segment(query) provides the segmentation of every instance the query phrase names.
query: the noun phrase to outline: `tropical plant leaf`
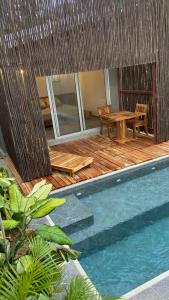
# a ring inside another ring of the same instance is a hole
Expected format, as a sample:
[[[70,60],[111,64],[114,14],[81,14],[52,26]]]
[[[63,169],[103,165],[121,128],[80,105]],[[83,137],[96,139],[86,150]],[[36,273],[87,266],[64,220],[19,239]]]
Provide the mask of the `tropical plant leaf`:
[[[61,280],[61,267],[56,264],[56,259],[52,254],[49,245],[44,241],[40,238],[36,238],[32,239],[30,243],[32,247],[30,255],[33,257],[32,261],[29,267],[29,272],[18,273],[13,266],[9,266],[1,271],[0,276],[0,299],[5,300],[33,300],[37,299],[42,295],[47,298],[40,298],[42,300],[47,300],[52,291],[52,292],[56,293],[60,292]],[[36,254],[34,257],[34,252]]]
[[[66,293],[65,298],[64,300],[99,300],[103,299],[101,297],[95,289],[91,282],[88,278],[79,276],[76,276],[76,277],[72,279]]]
[[[30,239],[29,244],[30,254],[35,258],[39,258],[40,256],[41,260],[44,256],[45,258],[49,252],[51,253],[52,251],[50,245],[50,243],[49,243],[44,240],[39,236],[35,236],[34,238]]]
[[[37,192],[40,188],[46,184],[46,180],[41,180],[39,183],[35,184],[35,185],[32,190],[29,194],[28,197],[32,196],[35,192]]]
[[[3,236],[0,235],[0,251],[1,253],[5,253],[4,245],[4,241]],[[11,249],[9,240],[6,239],[6,254],[9,259],[10,253],[10,251]],[[1,235],[1,230],[0,233]]]
[[[46,184],[41,186],[36,191],[30,195],[34,197],[38,200],[43,200],[47,198],[52,189],[52,184]]]
[[[17,272],[21,274],[21,273],[26,272],[28,272],[33,262],[33,260],[32,256],[28,255],[24,255],[26,256],[21,256],[17,262]]]
[[[4,266],[3,265],[5,261],[5,254],[4,253],[0,253],[0,266]]]
[[[70,238],[57,226],[50,226],[43,224],[45,225],[40,226],[36,231],[43,239],[53,242],[55,242],[61,245],[72,245],[72,242]]]
[[[36,218],[40,218],[44,216],[45,216],[55,209],[57,207],[64,204],[66,200],[62,198],[58,199],[60,198],[50,198],[47,202],[40,206],[31,216],[34,220]]]
[[[17,185],[13,183],[9,189],[9,194],[10,206],[12,211],[17,214],[18,213],[27,212],[32,205],[34,204],[36,199],[33,197],[24,197],[20,191]]]
[[[29,211],[29,210],[36,202],[36,198],[32,196],[30,197],[25,197],[25,206],[21,206],[21,210],[24,210],[25,213]]]
[[[9,189],[9,197],[11,210],[16,213],[19,213],[20,211],[20,209],[22,198],[23,197],[17,185],[16,184],[12,184]]]
[[[8,188],[11,184],[10,180],[6,178],[0,178],[0,186],[3,188]]]
[[[56,246],[55,244],[55,251],[57,255],[58,253],[60,258],[61,257],[64,261],[75,260],[79,257],[80,253],[79,251],[72,249],[71,248],[66,246],[58,245]],[[52,244],[51,242],[50,244]]]
[[[1,195],[0,196],[0,208],[2,208],[6,207],[6,202],[5,198]]]
[[[42,294],[40,294],[37,300],[50,300],[50,298],[46,296],[45,296]]]
[[[0,170],[0,177],[4,178],[8,178],[9,174],[8,176],[8,172],[5,168],[1,167]]]
[[[18,226],[20,222],[15,220],[3,220],[2,223],[4,227],[5,230],[9,230],[14,229]]]

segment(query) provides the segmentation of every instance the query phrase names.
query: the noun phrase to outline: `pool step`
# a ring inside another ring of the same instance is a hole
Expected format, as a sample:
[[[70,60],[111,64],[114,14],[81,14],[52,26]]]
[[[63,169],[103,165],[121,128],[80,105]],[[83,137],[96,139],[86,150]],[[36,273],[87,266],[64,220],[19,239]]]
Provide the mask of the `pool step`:
[[[88,252],[96,249],[105,247],[117,242],[131,235],[140,230],[144,227],[152,224],[163,218],[169,217],[169,202],[154,208],[143,213],[139,214],[132,218],[124,221],[114,226],[107,228],[105,228],[97,232],[92,230],[93,226],[90,227],[90,230],[83,230],[75,234],[70,235],[70,237],[74,243],[74,248],[75,248],[83,253],[84,257]]]
[[[93,215],[88,207],[87,207],[74,195],[70,195],[66,197],[66,202],[65,204],[61,206],[56,208],[50,215],[50,217],[55,224],[60,226],[67,234],[71,234],[82,230],[94,224],[94,219]],[[56,195],[52,195],[52,197],[54,196]]]

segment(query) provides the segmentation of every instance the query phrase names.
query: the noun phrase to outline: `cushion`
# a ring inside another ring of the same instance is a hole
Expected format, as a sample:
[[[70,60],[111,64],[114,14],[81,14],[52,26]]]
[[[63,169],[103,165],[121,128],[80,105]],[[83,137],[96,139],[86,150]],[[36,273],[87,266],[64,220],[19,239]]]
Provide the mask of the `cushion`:
[[[45,109],[46,107],[46,105],[45,98],[41,98],[40,101],[40,105],[41,109]]]
[[[46,108],[50,107],[48,98],[47,97],[44,99],[46,106]]]

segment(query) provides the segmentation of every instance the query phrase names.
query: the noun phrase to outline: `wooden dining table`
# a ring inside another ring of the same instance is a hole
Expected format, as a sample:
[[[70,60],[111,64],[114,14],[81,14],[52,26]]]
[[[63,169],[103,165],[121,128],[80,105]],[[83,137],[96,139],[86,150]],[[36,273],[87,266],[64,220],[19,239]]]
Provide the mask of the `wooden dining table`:
[[[141,112],[140,112],[120,111],[119,112],[115,112],[103,115],[101,116],[106,120],[111,120],[112,122],[116,122],[117,132],[117,136],[115,140],[120,143],[125,143],[132,140],[132,139],[127,136],[127,133],[126,120],[132,119],[136,119],[140,117],[145,116],[145,113]]]

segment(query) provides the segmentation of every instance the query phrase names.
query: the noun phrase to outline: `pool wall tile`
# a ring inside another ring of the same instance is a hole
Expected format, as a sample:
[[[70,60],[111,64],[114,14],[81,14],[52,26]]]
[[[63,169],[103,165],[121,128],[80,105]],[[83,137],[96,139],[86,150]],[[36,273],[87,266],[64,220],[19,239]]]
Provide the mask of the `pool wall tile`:
[[[153,223],[161,219],[169,216],[169,202],[159,207],[156,207],[152,209],[134,217],[118,224],[109,228],[104,228],[103,230],[93,233],[91,229],[89,233],[87,230],[83,230],[77,234],[73,234],[71,237],[74,242],[75,248],[82,252],[84,257],[85,256],[94,251],[95,251],[95,248],[102,248],[107,246],[111,243],[115,243],[130,235],[144,227]]]
[[[88,207],[81,202],[75,195],[70,195],[66,197],[66,203],[63,205],[56,208],[50,215],[50,217],[54,223],[59,225],[67,234],[70,234],[75,232],[80,231],[87,227],[92,225],[94,223],[94,219],[93,215]],[[56,195],[52,195],[52,197],[54,196]]]

